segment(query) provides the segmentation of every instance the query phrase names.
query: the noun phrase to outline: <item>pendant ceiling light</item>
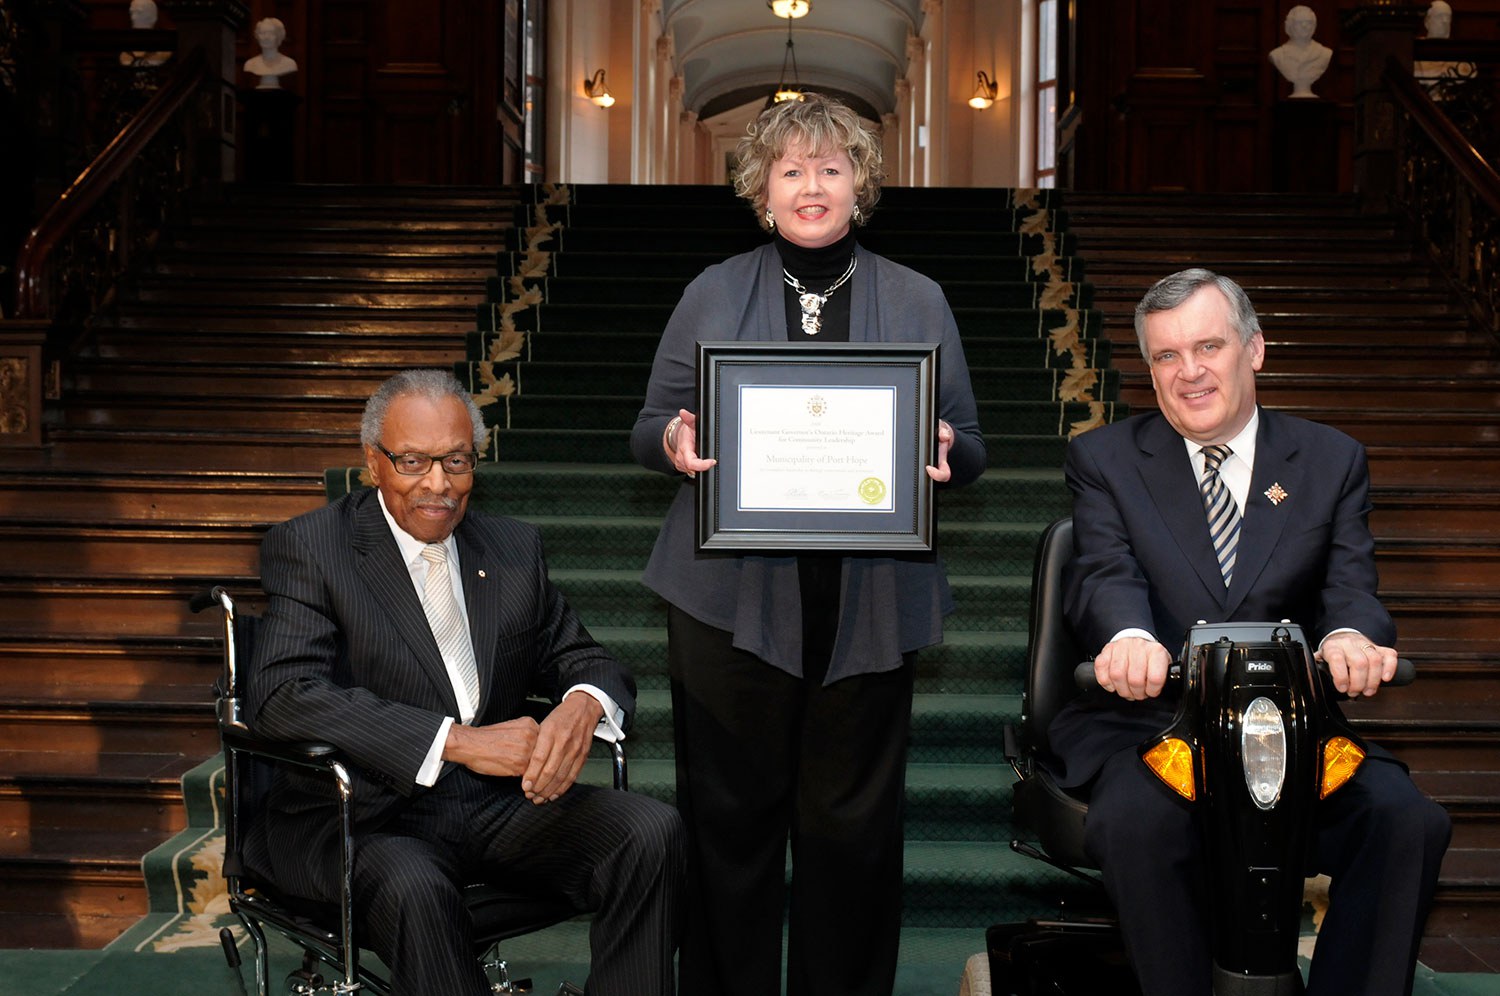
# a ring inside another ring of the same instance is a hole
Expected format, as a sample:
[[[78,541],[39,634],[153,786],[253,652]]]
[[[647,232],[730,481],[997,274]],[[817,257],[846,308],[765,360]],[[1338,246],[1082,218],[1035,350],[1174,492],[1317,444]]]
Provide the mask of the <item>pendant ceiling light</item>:
[[[803,17],[809,13],[811,6],[811,0],[767,0],[767,5],[777,17],[790,19]]]
[[[768,106],[772,103],[778,103],[790,100],[802,101],[805,97],[801,90],[794,45],[792,37],[792,18],[802,15],[791,14],[786,16],[788,33],[782,67],[777,88],[768,102]],[[806,13],[807,0],[786,0],[787,3],[801,2],[804,6],[802,13]],[[792,70],[792,82],[788,85],[787,74],[788,63]],[[773,1],[772,6],[774,11],[776,5]]]

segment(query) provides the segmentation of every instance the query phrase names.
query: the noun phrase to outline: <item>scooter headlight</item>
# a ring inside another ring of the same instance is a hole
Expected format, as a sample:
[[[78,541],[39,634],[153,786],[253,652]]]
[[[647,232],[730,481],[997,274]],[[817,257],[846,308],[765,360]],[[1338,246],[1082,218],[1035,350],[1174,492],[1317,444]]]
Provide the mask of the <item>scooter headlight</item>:
[[[1281,711],[1270,699],[1263,696],[1253,700],[1243,714],[1241,726],[1241,753],[1246,783],[1255,804],[1262,810],[1272,808],[1279,798],[1284,782],[1287,753],[1285,728]]]

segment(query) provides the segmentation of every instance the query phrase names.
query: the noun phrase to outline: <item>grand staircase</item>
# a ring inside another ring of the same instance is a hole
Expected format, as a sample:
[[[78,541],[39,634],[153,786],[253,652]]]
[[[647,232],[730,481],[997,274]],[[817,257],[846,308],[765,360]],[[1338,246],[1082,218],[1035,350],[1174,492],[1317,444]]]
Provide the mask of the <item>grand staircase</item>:
[[[98,331],[88,358],[71,365],[46,459],[1,453],[0,522],[17,553],[0,566],[0,929],[7,945],[98,946],[148,911],[171,914],[179,892],[148,899],[140,861],[157,843],[151,876],[208,881],[214,869],[184,864],[182,838],[212,834],[213,806],[182,797],[181,776],[216,751],[208,687],[216,663],[210,622],[187,614],[186,597],[209,580],[228,581],[256,605],[256,544],[266,527],[358,484],[357,412],[372,386],[396,368],[451,364],[486,399],[495,442],[476,489],[475,505],[540,523],[554,575],[596,635],[635,668],[643,693],[632,753],[633,789],[671,798],[671,743],[661,604],[637,579],[674,483],[634,467],[626,447],[659,333],[684,284],[703,267],[762,241],[747,210],[721,188],[574,187],[491,190],[304,188],[238,193],[173,234]],[[1469,334],[1463,314],[1389,224],[1314,200],[1066,198],[1064,204],[1005,192],[888,190],[862,243],[940,280],[959,320],[989,448],[990,470],[973,486],[943,496],[939,539],[959,604],[946,642],[920,658],[909,786],[903,971],[924,965],[953,979],[989,923],[1049,910],[1068,887],[1055,873],[1009,854],[1009,774],[1001,759],[1001,725],[1017,716],[1032,548],[1043,525],[1069,506],[1059,467],[1067,433],[1153,404],[1129,326],[1129,310],[1151,279],[1200,259],[1243,281],[1262,312],[1271,348],[1262,398],[1342,426],[1371,445],[1383,581],[1423,682],[1359,709],[1358,722],[1411,761],[1420,783],[1452,810],[1458,827],[1427,949],[1458,959],[1475,948],[1449,937],[1496,936],[1497,736],[1493,582],[1497,492],[1493,348]],[[663,210],[692,221],[667,233],[640,224]],[[211,780],[192,778],[190,794],[210,794]]]
[[[426,192],[322,188],[300,193],[238,192],[169,236],[98,327],[83,357],[68,363],[63,402],[50,411],[46,454],[0,453],[0,528],[6,539],[0,574],[0,942],[9,947],[97,947],[111,940],[150,909],[141,856],[185,827],[181,775],[218,749],[209,689],[218,665],[212,620],[189,615],[186,599],[210,580],[257,593],[259,538],[268,526],[323,502],[322,470],[358,460],[357,414],[371,387],[397,368],[454,363],[517,203],[516,190]]]

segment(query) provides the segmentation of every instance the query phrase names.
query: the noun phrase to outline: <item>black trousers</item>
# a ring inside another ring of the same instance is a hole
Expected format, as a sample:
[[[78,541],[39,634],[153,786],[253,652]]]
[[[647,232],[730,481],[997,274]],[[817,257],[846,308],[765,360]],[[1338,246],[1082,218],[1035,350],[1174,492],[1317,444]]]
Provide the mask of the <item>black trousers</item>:
[[[1401,766],[1390,759],[1370,757],[1352,780],[1317,806],[1317,871],[1331,876],[1330,908],[1318,934],[1307,996],[1410,996],[1417,950],[1452,828],[1445,810],[1419,792]],[[1119,913],[1126,946],[1143,992],[1155,996],[1208,996],[1212,987],[1206,897],[1198,841],[1188,805],[1163,785],[1129,748],[1110,757],[1091,790],[1086,829],[1086,848],[1100,866],[1107,889]]]
[[[595,911],[590,933],[591,968],[586,991],[601,996],[671,996],[683,867],[681,822],[673,808],[644,796],[578,784],[556,801],[540,806],[529,803],[507,779],[488,778],[459,767],[446,773],[431,790],[418,794],[400,816],[378,831],[356,835],[354,894],[362,944],[377,952],[390,968],[393,992],[407,996],[483,996],[491,991],[474,955],[472,925],[461,903],[463,885],[482,879],[515,889],[565,895],[577,909]]]
[[[683,996],[766,996],[780,992],[783,911],[788,907],[785,866],[788,839],[792,850],[787,988],[789,996],[890,995],[894,984],[900,929],[905,765],[910,730],[914,653],[894,672],[848,678],[825,688],[828,641],[816,641],[804,662],[806,677],[795,678],[732,646],[730,633],[705,625],[674,607],[669,610],[669,646],[677,772],[677,801],[688,831],[688,893],[679,971]]]

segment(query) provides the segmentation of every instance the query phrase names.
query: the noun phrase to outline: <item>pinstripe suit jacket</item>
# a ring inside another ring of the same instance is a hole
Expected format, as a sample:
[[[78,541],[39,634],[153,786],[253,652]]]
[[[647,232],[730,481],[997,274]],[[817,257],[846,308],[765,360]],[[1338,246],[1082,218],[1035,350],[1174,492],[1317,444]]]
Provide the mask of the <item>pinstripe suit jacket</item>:
[[[261,546],[262,583],[270,602],[257,638],[246,696],[253,727],[260,735],[279,740],[323,740],[338,746],[354,764],[356,829],[377,825],[422,788],[414,780],[445,716],[458,716],[458,706],[440,653],[374,489],[365,489],[272,529]],[[593,684],[614,698],[630,719],[634,709],[634,683],[625,668],[593,640],[547,575],[539,531],[515,520],[469,512],[455,532],[481,691],[476,726],[519,717],[523,700],[532,693],[554,700],[575,683]],[[279,773],[269,801],[268,846],[277,854],[284,842],[300,852],[320,853],[334,832],[328,786],[296,773]],[[497,786],[519,793],[519,779],[496,779]]]

